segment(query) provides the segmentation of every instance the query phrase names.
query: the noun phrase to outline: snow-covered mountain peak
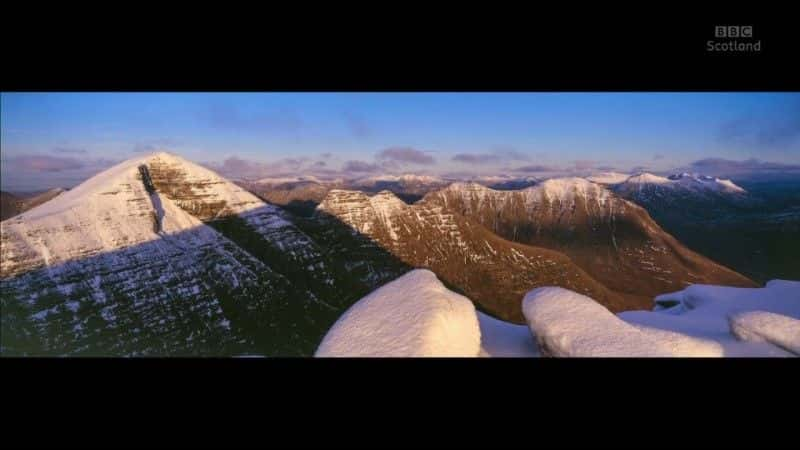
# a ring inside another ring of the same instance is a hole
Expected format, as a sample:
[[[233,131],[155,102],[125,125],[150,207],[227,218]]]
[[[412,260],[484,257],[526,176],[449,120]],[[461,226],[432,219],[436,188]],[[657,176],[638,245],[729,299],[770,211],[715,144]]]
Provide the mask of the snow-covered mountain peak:
[[[440,178],[435,176],[426,175],[406,174],[397,175],[387,174],[372,176],[357,180],[358,183],[364,185],[372,185],[378,182],[398,182],[415,183],[428,184],[441,183],[444,181]]]
[[[645,172],[627,179],[622,185],[637,186],[640,188],[645,185],[652,185],[673,188],[680,188],[690,190],[707,190],[734,193],[745,193],[746,191],[729,180],[693,173],[684,172],[663,177],[651,174]]]
[[[577,196],[585,198],[594,197],[598,196],[603,197],[607,196],[608,192],[605,188],[583,178],[574,177],[556,178],[547,180],[537,185],[525,190],[533,193],[540,193],[549,200],[569,201]]]
[[[80,207],[91,199],[98,196],[111,196],[118,192],[121,186],[131,183],[142,185],[137,178],[139,174],[137,166],[147,161],[150,156],[146,156],[125,161],[101,172],[72,189],[64,193],[51,201],[30,210],[18,216],[17,220],[33,220],[50,215],[57,214],[70,209]]]
[[[0,224],[3,245],[2,254],[2,273],[8,275],[40,266],[51,266],[55,264],[132,246],[155,240],[163,236],[190,230],[200,230],[198,236],[204,235],[202,222],[179,205],[163,192],[149,192],[137,167],[143,164],[148,165],[162,155],[151,155],[125,161],[96,175],[78,186],[29,211]],[[170,154],[163,158],[173,160]],[[214,234],[209,228],[205,234]]]
[[[636,175],[630,177],[624,182],[630,184],[669,184],[670,180],[668,178],[655,175],[647,172],[643,172]]]

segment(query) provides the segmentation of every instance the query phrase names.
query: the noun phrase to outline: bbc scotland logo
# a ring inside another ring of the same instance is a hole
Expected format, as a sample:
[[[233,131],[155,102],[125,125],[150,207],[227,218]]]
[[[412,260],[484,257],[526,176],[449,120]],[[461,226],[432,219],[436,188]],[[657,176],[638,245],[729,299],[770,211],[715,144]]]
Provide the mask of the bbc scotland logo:
[[[754,40],[753,26],[717,25],[714,29],[714,39],[706,41],[706,50],[710,52],[761,52],[761,40]]]

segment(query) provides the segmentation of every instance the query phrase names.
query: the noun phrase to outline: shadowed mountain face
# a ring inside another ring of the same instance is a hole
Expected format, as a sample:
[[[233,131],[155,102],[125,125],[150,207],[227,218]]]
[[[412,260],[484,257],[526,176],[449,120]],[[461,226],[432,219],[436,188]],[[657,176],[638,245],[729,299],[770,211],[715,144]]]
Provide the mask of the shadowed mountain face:
[[[613,310],[629,309],[630,305],[623,296],[610,291],[577,266],[566,256],[556,251],[510,242],[495,235],[477,222],[447,208],[430,202],[424,202],[408,205],[386,190],[371,197],[359,191],[332,190],[319,206],[316,218],[322,222],[331,216],[350,226],[350,230],[340,230],[346,234],[363,234],[410,266],[430,268],[447,285],[469,297],[484,310],[503,319],[520,323],[524,322],[519,299],[529,290],[538,286],[551,285],[560,286],[590,295]]]
[[[736,286],[755,286],[752,281],[688,249],[658,226],[644,209],[619,197],[600,185],[578,178],[548,180],[534,187],[516,191],[495,191],[476,184],[454,184],[447,188],[427,195],[421,203],[439,206],[471,218],[497,234],[512,241],[539,246],[563,252],[595,279],[610,289],[624,295],[632,307],[649,308],[653,297],[661,293],[678,290],[691,283],[707,283]]]

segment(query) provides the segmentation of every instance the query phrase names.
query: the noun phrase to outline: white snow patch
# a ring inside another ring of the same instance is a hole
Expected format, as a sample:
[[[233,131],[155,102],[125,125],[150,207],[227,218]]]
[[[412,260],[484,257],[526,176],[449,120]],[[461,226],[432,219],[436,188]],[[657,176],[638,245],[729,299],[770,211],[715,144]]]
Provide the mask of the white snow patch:
[[[791,354],[786,350],[800,346],[800,339],[794,329],[800,316],[800,282],[777,280],[772,280],[763,288],[740,288],[697,284],[680,291],[661,295],[655,298],[656,306],[655,311],[631,311],[620,313],[619,317],[638,326],[654,330],[666,330],[697,338],[715,341],[722,347],[724,356],[786,356]],[[748,314],[757,310],[760,314]],[[767,329],[774,326],[774,330]]]
[[[554,287],[544,287],[531,290],[523,299],[523,312],[543,355],[554,356],[603,357],[658,357],[681,356],[715,356],[721,354],[721,349],[714,343],[669,332],[661,332],[649,333],[624,321],[590,298],[566,289]]]
[[[315,357],[391,357],[446,356],[466,357],[477,356],[481,349],[481,335],[475,308],[470,300],[447,289],[430,270],[418,269],[410,272],[378,289],[360,300],[346,311],[329,331],[318,348]]]

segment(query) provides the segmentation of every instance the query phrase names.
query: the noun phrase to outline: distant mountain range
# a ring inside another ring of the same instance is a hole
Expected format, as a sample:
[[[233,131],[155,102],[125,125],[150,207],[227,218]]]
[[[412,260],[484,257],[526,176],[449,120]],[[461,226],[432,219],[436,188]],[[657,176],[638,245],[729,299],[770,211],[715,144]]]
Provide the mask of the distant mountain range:
[[[774,278],[800,279],[800,266],[794,261],[800,252],[800,193],[800,179],[789,180],[781,179],[774,180],[746,181],[740,186],[728,180],[694,174],[683,173],[664,177],[647,174],[635,176],[610,187],[617,194],[645,208],[660,225],[689,247],[762,283]]]
[[[613,312],[653,308],[653,297],[698,283],[751,287],[756,282],[689,249],[660,226],[658,212],[696,201],[698,211],[711,202],[749,209],[755,204],[744,189],[724,180],[687,176],[665,178],[646,175],[624,178],[607,174],[593,182],[583,178],[539,179],[486,177],[476,182],[458,182],[430,176],[388,176],[326,182],[309,177],[230,182],[208,169],[171,154],[162,152],[126,161],[99,174],[80,185],[0,223],[0,274],[3,330],[0,351],[5,355],[311,355],[330,326],[354,301],[414,268],[429,268],[450,289],[469,298],[482,312],[508,322],[525,323],[519,298],[538,286],[560,286],[589,296]]]

